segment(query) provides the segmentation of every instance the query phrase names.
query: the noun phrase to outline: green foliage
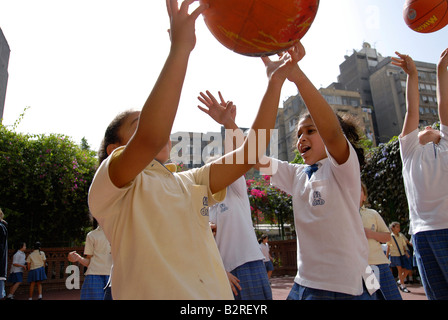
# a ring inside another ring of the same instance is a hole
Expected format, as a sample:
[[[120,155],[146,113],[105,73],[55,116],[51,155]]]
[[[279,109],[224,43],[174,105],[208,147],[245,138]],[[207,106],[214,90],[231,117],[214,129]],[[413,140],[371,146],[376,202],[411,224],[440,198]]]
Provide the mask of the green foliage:
[[[254,179],[247,179],[247,189],[251,208],[252,218],[254,225],[260,224],[278,224],[280,227],[280,238],[285,236],[283,227],[285,223],[293,225],[294,217],[292,207],[292,197],[284,192],[270,185],[269,176],[263,176],[262,178]]]
[[[401,223],[402,230],[407,231],[409,226],[408,215],[408,206],[402,175],[402,165],[398,137],[393,137],[388,143],[382,144],[375,148],[371,149],[368,155],[368,162],[361,173],[361,177],[368,190],[368,200],[371,207],[379,212],[387,224],[393,221],[397,221]]]
[[[46,246],[69,245],[83,241],[87,228],[91,225],[90,220],[87,201],[88,190],[96,168],[96,161],[95,154],[86,147],[88,143],[84,142],[83,149],[72,142],[67,136],[52,134],[48,136],[23,134],[11,130],[0,124],[0,206],[5,213],[8,224],[10,242],[26,241],[30,246],[35,241],[40,241]]]

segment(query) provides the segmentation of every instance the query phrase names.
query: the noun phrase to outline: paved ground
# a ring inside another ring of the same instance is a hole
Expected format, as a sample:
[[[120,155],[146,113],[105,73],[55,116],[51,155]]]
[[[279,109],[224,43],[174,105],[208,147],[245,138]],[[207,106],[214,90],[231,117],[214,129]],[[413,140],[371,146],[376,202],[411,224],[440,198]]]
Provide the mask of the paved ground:
[[[273,295],[273,300],[285,300],[288,295],[292,285],[294,277],[290,276],[283,277],[273,277],[271,280]],[[45,285],[43,285],[44,290],[43,295],[43,300],[80,300],[80,290],[75,290],[49,291],[45,292]],[[427,300],[423,287],[420,285],[415,284],[411,284],[407,286],[411,293],[406,293],[400,292],[404,300]],[[28,298],[27,294],[21,294],[16,297],[17,300],[27,300]],[[36,292],[34,298],[35,300],[37,297]]]
[[[271,285],[273,293],[273,300],[285,300],[288,295],[292,285],[294,277],[287,276],[285,277],[276,277],[271,279]],[[405,293],[401,291],[400,292],[402,296],[403,300],[427,300],[424,290],[422,286],[418,284],[408,284],[407,287],[410,292],[409,293]]]

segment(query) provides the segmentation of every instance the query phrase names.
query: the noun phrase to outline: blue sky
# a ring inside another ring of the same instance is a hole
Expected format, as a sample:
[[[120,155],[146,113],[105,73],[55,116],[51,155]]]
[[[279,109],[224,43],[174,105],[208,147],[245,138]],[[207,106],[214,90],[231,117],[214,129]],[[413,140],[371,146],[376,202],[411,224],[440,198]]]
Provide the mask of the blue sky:
[[[8,83],[3,124],[12,125],[26,106],[30,107],[18,128],[23,133],[60,133],[70,136],[77,143],[85,136],[94,150],[98,148],[107,125],[117,113],[130,108],[140,109],[150,92],[168,53],[169,43],[167,32],[169,25],[164,0],[77,0],[0,0],[0,25],[11,48]],[[448,27],[431,34],[419,34],[406,27],[402,16],[403,0],[321,0],[316,19],[302,41],[308,53],[300,65],[316,87],[325,87],[337,80],[340,63],[355,50],[361,49],[363,42],[368,42],[384,56],[392,56],[396,50],[409,54],[416,60],[437,63],[440,54],[448,45]],[[220,126],[197,109],[199,92],[208,90],[216,94],[219,89],[227,100],[232,100],[237,106],[237,121],[240,126],[250,127],[267,84],[263,63],[260,59],[239,55],[227,49],[214,39],[200,16],[197,22],[197,44],[192,54],[177,117],[172,131],[218,131]],[[282,101],[296,94],[296,87],[286,82],[282,92]]]

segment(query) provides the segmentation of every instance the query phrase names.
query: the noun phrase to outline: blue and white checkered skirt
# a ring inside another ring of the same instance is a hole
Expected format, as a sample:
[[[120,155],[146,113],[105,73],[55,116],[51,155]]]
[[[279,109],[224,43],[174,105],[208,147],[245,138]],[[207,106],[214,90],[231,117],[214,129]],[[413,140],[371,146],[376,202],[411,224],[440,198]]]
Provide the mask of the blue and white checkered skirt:
[[[290,292],[286,300],[375,300],[379,299],[376,292],[371,295],[369,293],[364,285],[362,294],[358,296],[343,293],[324,290],[307,287],[305,287],[294,282]]]
[[[238,267],[231,271],[232,274],[240,280],[239,284],[242,289],[235,298],[237,300],[272,300],[272,292],[266,270],[263,260],[254,261],[248,262]]]
[[[105,292],[106,285],[108,284],[109,276],[107,275],[86,275],[81,290],[80,300],[104,300]]]
[[[442,230],[424,231],[413,235],[412,240],[414,248],[414,254],[417,261],[419,272],[428,300],[448,300],[448,229],[440,229]]]
[[[45,274],[45,269],[42,265],[42,267],[30,270],[28,273],[28,277],[27,279],[28,283],[39,281],[42,281],[47,279],[46,272]]]
[[[380,289],[383,295],[385,300],[402,300],[402,297],[398,289],[397,284],[390,268],[388,264],[381,264],[376,266],[379,270],[379,275]]]

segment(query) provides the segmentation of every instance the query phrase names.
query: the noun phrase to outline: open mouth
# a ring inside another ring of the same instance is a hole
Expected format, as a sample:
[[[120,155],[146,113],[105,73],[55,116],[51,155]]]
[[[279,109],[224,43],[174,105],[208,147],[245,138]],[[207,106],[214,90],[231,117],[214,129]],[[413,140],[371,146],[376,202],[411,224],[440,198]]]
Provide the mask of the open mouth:
[[[301,156],[304,156],[310,149],[311,151],[311,147],[307,146],[302,146],[300,150]]]

